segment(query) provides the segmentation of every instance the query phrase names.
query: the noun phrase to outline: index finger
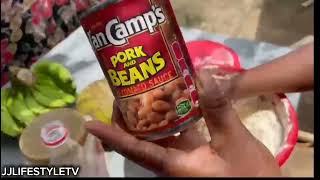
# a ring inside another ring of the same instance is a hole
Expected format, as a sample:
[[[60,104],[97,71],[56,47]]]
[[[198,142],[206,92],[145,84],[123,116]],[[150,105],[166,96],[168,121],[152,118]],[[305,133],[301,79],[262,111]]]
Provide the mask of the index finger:
[[[165,164],[169,161],[167,149],[153,143],[145,141],[140,140],[131,135],[124,131],[119,130],[111,126],[107,126],[99,121],[91,121],[86,123],[86,127],[88,131],[100,139],[103,143],[108,145],[112,149],[123,155],[123,156],[150,170],[158,172],[164,172],[166,167],[165,168]]]

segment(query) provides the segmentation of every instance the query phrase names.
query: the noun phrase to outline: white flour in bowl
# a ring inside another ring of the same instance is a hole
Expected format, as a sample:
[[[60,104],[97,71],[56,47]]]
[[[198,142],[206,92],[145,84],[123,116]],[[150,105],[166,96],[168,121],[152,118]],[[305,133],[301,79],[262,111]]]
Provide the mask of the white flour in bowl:
[[[240,119],[248,130],[269,149],[272,154],[276,156],[280,149],[283,143],[284,139],[284,129],[282,123],[288,116],[284,106],[276,95],[272,96],[268,96],[264,95],[266,96],[261,96],[243,99],[233,103],[233,106],[238,115]],[[198,127],[201,132],[205,134],[207,140],[210,140],[209,132],[203,120],[201,120]]]
[[[260,96],[258,97],[254,97],[241,100],[234,103],[234,108],[238,114],[240,119],[249,131],[269,149],[274,156],[277,154],[280,148],[283,141],[283,128],[281,124],[281,120],[279,118],[278,113],[275,107],[279,105],[278,103],[274,103],[272,96]]]

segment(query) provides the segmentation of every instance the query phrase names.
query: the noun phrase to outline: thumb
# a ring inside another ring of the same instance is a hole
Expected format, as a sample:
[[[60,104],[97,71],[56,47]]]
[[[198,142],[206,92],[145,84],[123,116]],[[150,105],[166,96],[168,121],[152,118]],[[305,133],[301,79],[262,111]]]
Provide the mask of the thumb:
[[[231,102],[217,82],[217,81],[211,68],[202,68],[198,73],[197,80],[197,84],[202,112],[209,130],[211,137],[215,134],[220,133],[225,133],[231,130],[233,126],[242,125],[235,111],[233,110]]]

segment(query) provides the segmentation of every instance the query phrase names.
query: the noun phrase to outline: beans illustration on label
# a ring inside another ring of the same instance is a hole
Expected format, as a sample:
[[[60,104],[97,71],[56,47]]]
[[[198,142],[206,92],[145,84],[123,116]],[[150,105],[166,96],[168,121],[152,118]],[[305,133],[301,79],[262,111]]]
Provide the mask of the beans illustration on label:
[[[189,92],[186,86],[182,77],[180,77],[169,83],[165,85],[160,88],[157,88],[135,97],[121,100],[120,107],[123,112],[125,120],[129,130],[136,131],[140,131],[153,130],[167,125],[170,121],[174,121],[179,118],[176,108],[178,104],[185,101],[190,103],[190,97]],[[190,105],[189,109],[191,109],[191,102]]]

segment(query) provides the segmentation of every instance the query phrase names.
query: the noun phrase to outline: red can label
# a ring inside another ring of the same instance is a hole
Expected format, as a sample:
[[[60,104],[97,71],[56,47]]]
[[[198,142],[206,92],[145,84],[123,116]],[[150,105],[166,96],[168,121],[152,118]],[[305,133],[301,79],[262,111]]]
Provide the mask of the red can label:
[[[176,126],[189,119],[196,114],[199,114],[198,105],[198,98],[192,76],[192,69],[186,47],[172,9],[169,0],[123,0],[113,3],[109,3],[106,7],[100,8],[94,12],[81,18],[81,23],[92,46],[114,94],[117,100],[122,104],[121,109],[127,122],[128,128],[133,131],[137,132],[160,131],[167,128]],[[147,115],[141,115],[144,106],[149,110]],[[151,122],[144,126],[142,122],[147,121],[148,118]],[[174,86],[169,93],[169,85]],[[176,91],[178,97],[172,97]],[[138,106],[136,109],[131,106]],[[151,96],[148,100],[147,96]],[[172,113],[169,115],[165,113]]]

